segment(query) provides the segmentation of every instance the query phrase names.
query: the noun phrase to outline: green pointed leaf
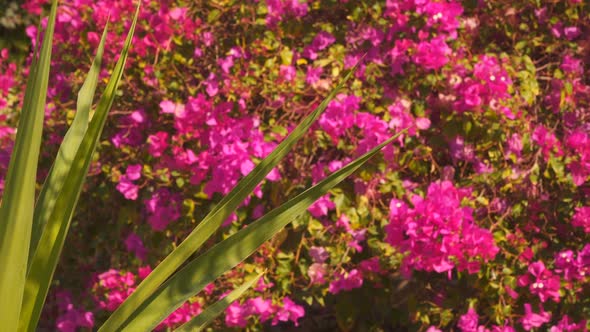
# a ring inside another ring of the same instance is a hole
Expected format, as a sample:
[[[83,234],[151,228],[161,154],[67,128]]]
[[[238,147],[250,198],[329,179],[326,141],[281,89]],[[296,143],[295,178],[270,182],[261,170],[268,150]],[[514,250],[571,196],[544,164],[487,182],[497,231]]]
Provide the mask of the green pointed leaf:
[[[152,294],[147,300],[142,302],[138,309],[130,316],[118,330],[125,331],[149,331],[154,328],[171,313],[179,307],[189,298],[197,293],[224,273],[234,267],[245,259],[299,215],[305,212],[310,205],[355,171],[387,144],[391,143],[402,132],[387,140],[370,151],[329,176],[319,183],[303,192],[215,246],[189,263],[176,273]]]
[[[73,161],[75,155],[87,129],[89,120],[91,107],[99,77],[108,26],[108,19],[107,21],[96,54],[86,78],[78,94],[77,109],[74,119],[61,144],[55,160],[38,197],[34,212],[31,241],[29,252],[29,266],[44,228],[53,210],[58,195],[62,188]]]
[[[44,250],[36,250],[32,260],[26,281],[25,293],[21,313],[19,331],[34,331],[38,322],[55,270],[70,224],[86,175],[109,112],[115,97],[117,88],[121,79],[136,24],[140,6],[139,2],[122,51],[105,90],[99,101],[95,112],[84,136],[78,148],[62,187],[55,201],[54,207],[38,243],[38,247]]]
[[[57,1],[53,0],[49,17],[40,53],[38,59],[34,59],[32,70],[28,79],[14,147],[6,177],[5,189],[0,207],[0,320],[3,331],[16,331],[19,317],[25,283],[33,214],[38,160],[42,134],[54,29],[57,7]]]
[[[345,77],[342,81],[323,101],[318,107],[295,128],[290,135],[286,138],[260,163],[255,167],[253,171],[243,178],[229,194],[223,198],[220,202],[187,237],[178,247],[161,262],[147,278],[143,280],[137,288],[126,300],[109,318],[99,330],[103,332],[117,330],[121,325],[139,306],[143,302],[191,256],[197,251],[235,210],[265,177],[288,153],[291,149],[321,114],[354,72],[356,65]]]
[[[206,327],[228,307],[228,306],[239,298],[260,279],[263,274],[259,274],[259,275],[246,282],[238,288],[233,291],[225,297],[207,308],[201,313],[193,318],[182,326],[175,330],[175,332],[200,332]]]

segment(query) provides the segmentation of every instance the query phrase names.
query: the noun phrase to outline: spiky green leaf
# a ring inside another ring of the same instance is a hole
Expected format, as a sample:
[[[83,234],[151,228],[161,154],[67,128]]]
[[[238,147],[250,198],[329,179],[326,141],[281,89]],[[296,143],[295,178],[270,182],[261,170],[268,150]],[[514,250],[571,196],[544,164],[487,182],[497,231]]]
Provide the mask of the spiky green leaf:
[[[149,331],[154,328],[171,313],[183,304],[186,300],[200,291],[208,284],[237,265],[249,256],[258,248],[299,215],[305,212],[309,206],[360,167],[386,145],[392,142],[401,132],[387,140],[312,187],[303,192],[215,246],[189,263],[176,273],[152,294],[147,300],[143,301],[140,305],[118,330],[125,331]]]
[[[96,54],[86,78],[78,94],[77,105],[77,110],[74,119],[61,144],[55,160],[38,197],[34,212],[31,240],[29,252],[29,267],[34,253],[44,228],[52,213],[58,196],[63,186],[79,146],[87,130],[89,121],[91,108],[96,88],[98,82],[108,27],[108,22],[107,20]]]
[[[38,59],[34,58],[31,72],[28,79],[14,147],[7,172],[4,192],[0,206],[0,320],[3,331],[16,331],[18,324],[25,283],[33,214],[38,160],[42,134],[53,38],[57,7],[57,0],[53,0],[41,49]]]
[[[139,2],[122,51],[105,90],[99,101],[95,112],[83,138],[77,150],[60,192],[56,198],[54,207],[38,243],[38,248],[34,253],[26,281],[25,294],[21,313],[19,329],[23,331],[34,331],[40,316],[63,246],[78,199],[92,158],[100,137],[110,109],[116,95],[116,91],[122,76],[136,24],[140,6]]]
[[[218,316],[232,303],[242,296],[246,291],[260,279],[263,274],[260,274],[246,282],[238,288],[234,290],[229,294],[227,296],[208,307],[202,312],[174,331],[176,332],[200,332],[206,327]]]
[[[298,141],[302,137],[321,114],[354,72],[355,66],[345,77],[342,81],[311,114],[304,119],[264,160],[255,167],[253,171],[243,178],[229,194],[223,198],[220,202],[186,238],[178,247],[161,262],[147,278],[143,280],[137,288],[116,311],[112,314],[99,331],[103,332],[117,330],[140,305],[193,254],[198,250],[247,197],[265,177],[287,154]]]

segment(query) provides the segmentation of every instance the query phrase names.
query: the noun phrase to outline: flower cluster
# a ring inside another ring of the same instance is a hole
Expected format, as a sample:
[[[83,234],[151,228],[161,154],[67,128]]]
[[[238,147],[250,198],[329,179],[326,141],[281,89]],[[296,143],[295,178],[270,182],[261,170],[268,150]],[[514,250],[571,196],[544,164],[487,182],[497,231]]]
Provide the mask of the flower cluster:
[[[244,176],[250,172],[337,84],[347,69],[358,68],[301,142],[224,224],[213,240],[225,238],[401,130],[406,131],[361,170],[324,196],[269,243],[166,319],[158,329],[175,328],[237,286],[253,271],[268,271],[261,283],[228,309],[224,317],[214,322],[213,328],[262,329],[274,324],[312,326],[316,314],[329,315],[330,329],[373,329],[491,331],[546,329],[553,331],[582,331],[588,326],[590,250],[589,242],[590,100],[588,37],[590,4],[580,0],[557,1],[360,0],[288,0],[195,2],[142,0],[142,8],[121,91],[108,120],[77,211],[56,280],[67,287],[53,294],[41,325],[46,330],[94,328],[125,299],[149,270],[130,274],[145,265],[156,266]],[[108,19],[110,25],[103,64],[113,64],[123,40],[119,35],[128,28],[136,0],[76,0],[59,5],[51,77],[38,182],[50,168],[60,140],[75,112],[74,100]],[[1,36],[0,46],[0,192],[16,130],[19,106],[32,57],[28,50],[6,47]],[[20,8],[29,23],[46,10],[47,0],[28,0]],[[15,33],[34,45],[40,22]],[[107,79],[110,67],[104,66],[100,80]]]
[[[56,294],[57,301],[56,302],[60,314],[56,320],[56,328],[61,332],[74,332],[81,328],[92,328],[94,325],[94,317],[92,312],[87,311],[75,308],[72,302],[72,295],[66,291],[62,291]]]
[[[461,201],[469,197],[472,191],[467,188],[458,189],[450,181],[443,181],[439,183],[433,183],[429,186],[425,198],[415,194],[410,198],[411,207],[405,202],[394,198],[390,204],[390,222],[386,229],[387,235],[387,242],[406,254],[402,268],[409,273],[413,270],[435,271],[439,273],[446,272],[450,273],[455,267],[459,271],[467,270],[470,274],[480,271],[481,261],[488,261],[493,259],[500,249],[495,244],[491,233],[475,224],[472,209],[461,205]]]
[[[272,299],[265,299],[259,296],[251,299],[241,304],[238,301],[233,303],[227,308],[225,320],[226,325],[232,327],[239,327],[243,328],[247,326],[249,317],[258,317],[261,322],[271,320],[271,324],[276,325],[280,322],[286,322],[291,321],[298,327],[298,320],[305,315],[304,308],[294,302],[288,297],[284,297],[282,304],[273,304]]]
[[[108,311],[113,311],[134,291],[138,281],[142,280],[148,276],[152,269],[149,266],[139,267],[137,275],[128,271],[126,272],[112,269],[97,276],[97,280],[93,287],[93,291],[97,304],[102,308]],[[177,327],[187,322],[202,311],[201,303],[197,301],[191,302],[185,302],[185,303],[171,314],[163,321],[158,325],[157,330],[161,330],[170,328]],[[93,327],[93,321],[90,321],[89,325],[79,325],[82,326]]]

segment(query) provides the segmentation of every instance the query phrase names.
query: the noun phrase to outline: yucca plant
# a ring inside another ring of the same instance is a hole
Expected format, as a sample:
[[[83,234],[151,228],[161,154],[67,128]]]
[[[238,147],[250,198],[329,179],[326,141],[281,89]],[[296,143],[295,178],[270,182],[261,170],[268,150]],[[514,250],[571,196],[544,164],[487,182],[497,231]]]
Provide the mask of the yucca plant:
[[[122,51],[106,87],[91,116],[92,103],[99,76],[107,29],[105,28],[88,75],[78,95],[76,116],[61,145],[57,156],[38,196],[35,201],[36,177],[50,64],[52,41],[58,1],[53,0],[41,48],[35,51],[25,93],[15,144],[8,170],[5,189],[0,208],[0,318],[3,331],[35,331],[87,172],[121,79],[140,9],[138,5]],[[189,298],[246,258],[327,192],[357,169],[397,136],[393,137],[233,235],[196,257],[191,258],[241,203],[286,155],[320,115],[351,75],[354,68],[316,109],[305,119],[217,205],[173,252],[165,258],[124,303],[112,314],[99,331],[150,331]],[[259,274],[177,330],[182,331],[198,331],[204,327],[260,278]]]

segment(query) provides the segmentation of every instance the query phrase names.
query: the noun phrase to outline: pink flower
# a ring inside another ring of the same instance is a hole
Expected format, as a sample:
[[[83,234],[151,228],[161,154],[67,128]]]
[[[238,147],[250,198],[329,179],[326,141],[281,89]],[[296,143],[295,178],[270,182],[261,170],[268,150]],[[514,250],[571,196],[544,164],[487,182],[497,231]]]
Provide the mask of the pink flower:
[[[460,94],[462,98],[459,102],[456,103],[457,108],[461,111],[464,111],[476,108],[483,104],[482,93],[482,86],[478,83],[470,81],[466,81],[465,83],[461,85]]]
[[[181,199],[179,195],[170,193],[167,189],[162,188],[155,192],[150,199],[144,201],[146,210],[148,214],[148,222],[154,230],[161,231],[165,229],[170,222],[173,222],[180,218],[181,214]]]
[[[359,288],[363,285],[363,276],[356,268],[348,272],[337,272],[335,275],[334,280],[330,283],[329,288],[329,292],[333,294],[337,294],[342,291],[350,291],[354,289]]]
[[[318,122],[322,130],[323,130],[331,137],[333,142],[337,144],[338,140],[345,135],[347,130],[353,127],[355,123],[355,113],[360,107],[361,98],[353,95],[351,96],[340,94],[335,99],[331,101],[324,113],[319,118]]]
[[[138,196],[139,187],[128,179],[127,176],[123,175],[120,179],[120,181],[117,185],[116,187],[119,192],[123,194],[126,199],[131,200],[135,200],[139,197]]]
[[[518,157],[520,158],[523,147],[523,145],[521,137],[518,133],[513,133],[510,137],[507,142],[508,147],[507,150],[507,154],[508,156],[511,152],[512,153]]]
[[[514,289],[507,285],[505,285],[505,292],[512,298],[516,300],[519,296],[517,292]]]
[[[247,323],[247,319],[248,313],[245,306],[240,305],[238,301],[231,303],[231,305],[227,307],[226,311],[225,322],[228,327],[238,327],[242,328],[246,327]]]
[[[206,286],[204,287],[203,292],[208,295],[214,294],[213,293],[215,289],[215,285],[212,281],[212,283],[210,283]]]
[[[477,332],[479,316],[473,308],[469,308],[467,313],[461,316],[459,320],[458,324],[459,330],[460,328],[462,332]]]
[[[130,233],[126,240],[125,239],[125,244],[127,251],[132,252],[134,252],[137,257],[141,260],[146,260],[147,250],[144,246],[142,241],[141,238],[134,233]]]
[[[581,227],[583,228],[585,233],[590,233],[590,207],[583,206],[585,207],[577,207],[575,208],[575,212],[572,219],[572,225],[576,227]]]
[[[160,157],[165,150],[168,146],[167,140],[169,135],[165,132],[158,132],[153,135],[149,135],[147,139],[148,147],[148,152],[154,157]]]
[[[59,311],[59,315],[56,320],[56,328],[61,332],[76,332],[81,327],[92,328],[94,325],[94,318],[93,313],[78,309],[75,308],[71,300],[71,294],[66,291],[61,291],[56,294]]]
[[[335,208],[335,204],[331,201],[328,194],[323,196],[311,205],[308,209],[312,216],[316,218],[319,218],[328,214],[329,210],[331,210]]]
[[[148,265],[148,266],[139,267],[138,272],[138,276],[140,279],[144,279],[152,272],[152,268]]]
[[[164,320],[159,324],[156,330],[161,330],[163,329],[176,327],[182,324],[188,322],[192,318],[202,312],[201,306],[199,302],[195,301],[196,302],[186,302],[172,313]]]
[[[443,37],[439,36],[429,41],[423,41],[418,44],[413,59],[415,63],[422,66],[427,69],[434,70],[440,69],[442,67],[449,61],[448,57],[451,55],[452,51],[445,41]]]
[[[320,67],[315,68],[311,66],[310,65],[307,69],[306,78],[306,83],[309,84],[313,84],[319,81],[321,75],[323,71],[324,70]]]
[[[279,74],[280,80],[288,82],[292,82],[295,80],[296,76],[296,70],[294,66],[280,65]]]
[[[459,22],[458,19],[463,12],[461,4],[454,2],[440,1],[442,2],[428,1],[422,6],[417,9],[417,13],[424,13],[427,17],[427,27],[438,27],[439,31],[450,33],[451,36],[456,37],[456,31],[459,26]]]
[[[323,247],[319,247],[313,246],[309,249],[309,254],[312,258],[314,262],[318,263],[322,263],[326,261],[330,256],[329,252]]]
[[[568,54],[567,53],[564,57],[560,66],[561,69],[568,73],[576,75],[581,75],[583,72],[583,67],[582,60],[575,58],[572,56]]]
[[[325,264],[317,263],[313,263],[308,269],[307,273],[309,277],[312,284],[324,284],[326,281],[325,276],[327,272],[327,265]]]
[[[210,47],[213,43],[215,40],[215,38],[212,32],[207,31],[202,34],[202,39],[204,43],[205,46]]]
[[[111,139],[111,141],[115,147],[120,148],[123,146],[137,147],[145,142],[144,132],[149,125],[149,120],[146,113],[142,108],[134,111],[130,114],[122,118],[119,125],[120,131],[115,134]]]
[[[329,33],[324,31],[319,32],[312,42],[312,43],[304,48],[302,55],[307,58],[314,60],[317,58],[318,52],[326,48],[335,42],[335,38]]]
[[[390,204],[390,222],[386,227],[386,241],[408,255],[403,260],[402,268],[409,274],[412,269],[428,271],[434,271],[440,273],[446,272],[450,275],[451,270],[456,267],[460,270],[467,270],[470,274],[479,271],[480,262],[493,259],[499,251],[489,230],[478,227],[473,221],[473,212],[470,208],[461,206],[463,198],[470,196],[470,189],[458,189],[449,181],[443,181],[430,184],[426,197],[415,195],[411,198],[413,208],[410,209],[403,201],[394,199]]]
[[[128,179],[133,181],[137,180],[141,177],[142,165],[138,164],[133,164],[135,165],[131,165],[127,166],[126,173],[126,175]]]
[[[391,62],[391,75],[404,74],[403,66],[410,61],[410,57],[407,54],[408,49],[410,49],[413,44],[412,40],[404,39],[396,39],[394,46],[386,55],[388,60]]]
[[[430,128],[431,122],[428,118],[420,117],[418,118],[416,118],[415,123],[416,123],[416,127],[421,130],[425,130],[429,128]]]
[[[222,58],[218,60],[218,64],[221,68],[224,73],[229,74],[230,70],[234,65],[234,57],[230,55],[224,58]]]
[[[573,183],[577,186],[579,186],[583,185],[590,174],[590,167],[583,164],[578,161],[571,161],[567,166],[568,169],[571,173]]]
[[[99,275],[98,278],[102,286],[108,289],[111,289],[116,287],[119,283],[120,276],[120,272],[119,271],[114,269],[111,269]]]
[[[258,292],[264,292],[274,286],[274,283],[270,282],[267,283],[263,278],[260,278],[258,281],[257,285],[253,288]]]
[[[550,155],[553,153],[558,156],[563,154],[562,148],[560,142],[557,138],[554,133],[550,132],[546,127],[542,125],[538,125],[534,130],[532,136],[532,140],[542,148],[542,152],[546,159],[549,159]]]
[[[567,332],[582,331],[586,331],[586,320],[583,320],[576,324],[568,315],[564,315],[557,325],[552,326],[549,331],[552,332]]]
[[[553,275],[550,270],[546,269],[542,261],[538,261],[529,265],[528,271],[537,279],[529,285],[529,289],[532,294],[537,294],[542,302],[545,302],[548,298],[552,298],[555,302],[559,302],[559,298],[560,280],[559,276]],[[527,282],[525,279],[523,282]]]
[[[219,82],[215,74],[211,73],[210,74],[203,84],[206,86],[206,91],[209,96],[212,97],[216,96],[219,92]]]
[[[526,303],[524,306],[525,310],[524,316],[520,320],[523,327],[526,331],[530,331],[531,329],[536,328],[541,326],[545,323],[550,322],[551,314],[544,311],[541,305],[539,314],[532,312],[532,308],[530,303]]]
[[[164,100],[159,104],[160,108],[160,112],[166,114],[177,114],[179,110],[185,108],[181,105],[175,104],[175,103],[169,100]]]
[[[288,296],[283,299],[283,307],[278,310],[277,313],[272,322],[272,325],[276,325],[280,321],[285,322],[290,320],[296,325],[294,326],[299,326],[298,319],[305,315],[305,311],[303,307],[299,305],[292,301]]]
[[[253,314],[259,315],[261,322],[268,320],[273,315],[274,311],[272,304],[272,299],[266,299],[266,300],[259,296],[255,298],[247,300]]]
[[[359,267],[362,272],[368,272],[382,274],[387,273],[381,267],[379,260],[379,257],[372,257],[372,258],[364,260],[359,264]]]
[[[133,286],[135,285],[135,277],[131,272],[124,273],[120,271],[112,269],[103,273],[98,276],[98,287],[103,297],[99,302],[100,307],[113,312],[134,290]]]
[[[579,28],[574,26],[572,26],[564,28],[564,34],[567,39],[571,41],[572,40],[576,39],[581,33],[580,29]]]

